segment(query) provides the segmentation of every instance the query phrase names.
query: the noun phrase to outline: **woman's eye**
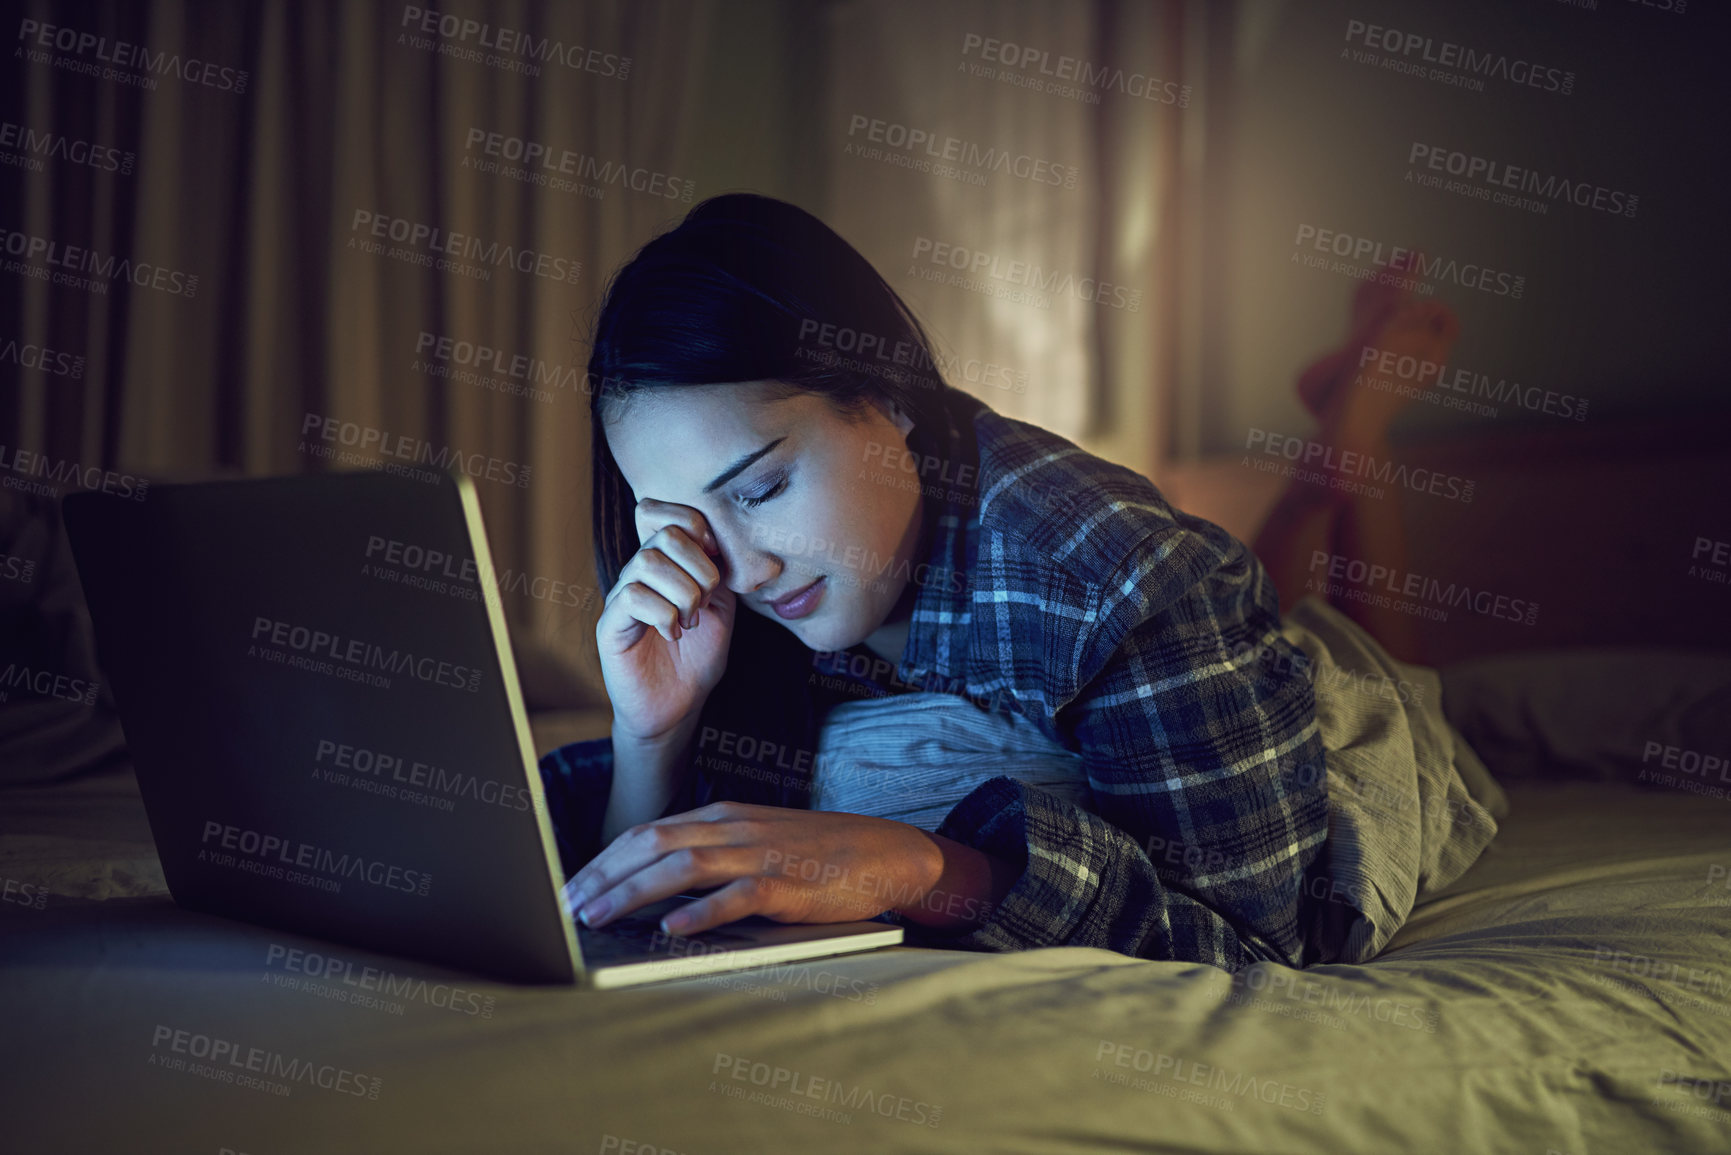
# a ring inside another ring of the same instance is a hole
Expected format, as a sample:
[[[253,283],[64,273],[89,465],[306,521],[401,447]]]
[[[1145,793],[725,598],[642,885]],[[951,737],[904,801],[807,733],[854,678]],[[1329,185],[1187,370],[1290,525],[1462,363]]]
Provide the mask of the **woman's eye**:
[[[778,495],[786,488],[788,481],[787,475],[783,474],[775,481],[771,487],[754,494],[741,496],[740,500],[743,505],[749,508],[753,508]]]

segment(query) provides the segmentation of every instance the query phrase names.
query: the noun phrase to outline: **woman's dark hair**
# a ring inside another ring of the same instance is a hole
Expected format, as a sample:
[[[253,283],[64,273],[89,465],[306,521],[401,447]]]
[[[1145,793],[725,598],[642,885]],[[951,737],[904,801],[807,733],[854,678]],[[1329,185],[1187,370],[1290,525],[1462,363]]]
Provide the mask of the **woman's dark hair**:
[[[603,418],[632,393],[642,389],[764,381],[823,395],[840,413],[858,413],[869,400],[893,402],[919,426],[928,424],[944,386],[930,339],[907,305],[863,256],[818,218],[792,204],[756,194],[726,194],[702,201],[674,229],[648,242],[611,280],[595,326],[588,366],[591,412],[593,522],[600,588],[610,591],[637,546],[632,495],[606,443]]]

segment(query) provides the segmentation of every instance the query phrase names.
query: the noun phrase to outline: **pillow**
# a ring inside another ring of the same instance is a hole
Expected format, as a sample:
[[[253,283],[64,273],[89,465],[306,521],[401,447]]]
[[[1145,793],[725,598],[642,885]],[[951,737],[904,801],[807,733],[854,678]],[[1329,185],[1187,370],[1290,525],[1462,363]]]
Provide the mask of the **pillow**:
[[[812,780],[810,809],[861,814],[903,822],[934,833],[954,806],[981,784],[997,776],[1010,776],[1093,813],[1096,808],[1081,757],[1048,739],[1033,721],[1012,713],[992,713],[958,695],[920,692],[889,695],[843,703],[830,710],[821,729]]]
[[[1498,777],[1620,781],[1658,788],[1673,788],[1722,799],[1731,797],[1731,655],[1661,649],[1586,647],[1494,656],[1441,667],[1443,712]]]
[[[0,490],[0,680],[0,785],[50,780],[112,763],[124,757],[123,736],[111,696],[98,670],[89,618],[69,547],[61,527],[57,500]]]

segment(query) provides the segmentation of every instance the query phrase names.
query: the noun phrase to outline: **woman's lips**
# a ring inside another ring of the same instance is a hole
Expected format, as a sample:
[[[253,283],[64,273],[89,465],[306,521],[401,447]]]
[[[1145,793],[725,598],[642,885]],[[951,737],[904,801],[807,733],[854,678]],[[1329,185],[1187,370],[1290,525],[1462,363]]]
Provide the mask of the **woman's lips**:
[[[823,594],[825,578],[820,577],[801,589],[780,600],[770,603],[771,607],[778,616],[785,620],[794,620],[808,615],[816,608]]]

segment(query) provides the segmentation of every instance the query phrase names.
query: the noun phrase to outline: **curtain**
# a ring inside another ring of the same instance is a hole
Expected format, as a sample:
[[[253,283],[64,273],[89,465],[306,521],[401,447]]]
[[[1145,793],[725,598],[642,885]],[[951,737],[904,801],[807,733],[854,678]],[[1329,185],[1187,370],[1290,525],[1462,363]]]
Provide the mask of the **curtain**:
[[[1142,3],[662,2],[572,3],[484,0],[437,4],[174,0],[71,5],[26,0],[2,81],[0,343],[0,445],[41,455],[69,479],[94,466],[159,481],[314,472],[380,456],[357,446],[349,463],[317,456],[321,435],[404,439],[485,459],[528,484],[476,478],[496,564],[519,578],[503,599],[532,705],[595,700],[584,339],[610,271],[699,199],[740,187],[785,197],[816,212],[862,249],[938,334],[948,378],[1006,413],[1047,426],[1147,473],[1170,430],[1161,408],[1176,368],[1181,163],[1202,116],[1182,0]],[[963,178],[918,172],[847,150],[871,142],[875,121],[955,139]],[[957,270],[931,258],[939,244],[999,262],[974,278],[988,290],[1033,289],[1043,306],[921,278]],[[1,516],[37,501],[0,488]],[[76,267],[75,284],[39,279]],[[457,269],[426,267],[455,250]]]
[[[558,653],[568,674],[591,663],[593,610],[580,604],[595,582],[588,535],[587,414],[582,339],[606,274],[689,204],[695,188],[683,171],[711,4],[583,5],[499,2],[436,7],[486,28],[425,25],[415,6],[308,3],[213,4],[174,0],[75,8],[38,1],[21,18],[52,29],[38,57],[9,60],[6,123],[31,131],[41,169],[7,166],[2,228],[153,269],[154,285],[86,274],[95,287],[48,284],[34,276],[66,266],[24,256],[32,274],[8,270],[1,338],[83,358],[79,378],[9,363],[0,397],[0,443],[80,465],[100,465],[159,480],[294,473],[331,467],[306,451],[330,421],[339,435],[365,430],[493,459],[500,477],[528,470],[528,485],[476,478],[497,566],[525,578],[506,588],[506,613],[531,664],[538,640]],[[124,156],[125,172],[67,160],[69,141]],[[425,268],[442,243],[466,254],[455,272]],[[64,30],[104,42],[85,48]],[[124,80],[86,74],[106,65]],[[539,172],[538,184],[506,170]]]
[[[1180,2],[1067,4],[975,1],[940,5],[899,2],[839,5],[833,9],[832,40],[838,46],[822,148],[830,163],[834,225],[866,253],[936,333],[950,380],[1006,414],[1044,426],[1144,472],[1153,471],[1170,416],[1161,407],[1177,362],[1161,360],[1178,336],[1175,282],[1184,253],[1171,213],[1177,208],[1187,135],[1198,133],[1202,113],[1193,60],[1187,64],[1184,5]]]

